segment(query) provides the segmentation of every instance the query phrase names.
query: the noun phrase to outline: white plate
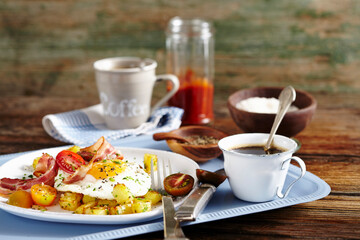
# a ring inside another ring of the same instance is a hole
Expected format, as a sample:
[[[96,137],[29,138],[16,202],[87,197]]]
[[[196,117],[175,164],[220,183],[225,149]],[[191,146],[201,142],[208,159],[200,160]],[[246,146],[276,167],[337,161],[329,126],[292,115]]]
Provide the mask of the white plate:
[[[88,215],[74,214],[71,212],[40,211],[31,209],[22,208],[6,204],[7,199],[0,197],[0,208],[12,214],[23,217],[33,219],[46,221],[74,223],[95,224],[127,224],[148,221],[162,217],[162,208],[161,204],[153,209],[149,212],[123,215]],[[124,155],[125,159],[134,160],[143,166],[143,157],[145,153],[157,154],[159,160],[171,161],[171,165],[173,173],[180,172],[191,175],[197,183],[196,170],[199,166],[196,162],[182,155],[167,151],[139,148],[118,148]],[[47,153],[55,157],[60,151],[68,147],[60,147],[40,150],[15,158],[7,162],[0,167],[0,179],[4,177],[15,178],[21,178],[32,173],[25,171],[26,167],[31,165],[34,158],[41,156],[42,153]],[[184,199],[177,199],[174,203],[175,207],[179,206]]]

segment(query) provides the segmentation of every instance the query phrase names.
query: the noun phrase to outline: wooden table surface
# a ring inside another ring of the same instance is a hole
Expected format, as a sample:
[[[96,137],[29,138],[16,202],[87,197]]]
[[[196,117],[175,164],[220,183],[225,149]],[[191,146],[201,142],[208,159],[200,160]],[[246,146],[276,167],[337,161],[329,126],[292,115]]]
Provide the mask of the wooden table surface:
[[[306,162],[307,170],[326,181],[331,187],[331,192],[329,196],[319,200],[279,209],[184,227],[185,235],[191,239],[240,239],[317,238],[331,239],[338,238],[346,238],[353,239],[360,238],[360,101],[358,94],[349,94],[345,95],[320,93],[314,95],[318,102],[318,108],[312,122],[306,129],[295,137],[302,142],[302,146],[297,155]],[[95,104],[96,100],[76,98],[32,97],[0,97],[0,154],[4,154],[65,145],[47,135],[41,126],[41,119],[45,114],[61,112],[80,108]],[[233,122],[223,102],[215,103],[215,117],[214,127],[219,128],[230,134],[240,133],[241,131]],[[161,239],[163,235],[162,231],[133,237],[131,239]]]
[[[307,169],[327,182],[332,190],[330,195],[320,200],[270,211],[184,227],[185,235],[192,239],[263,239],[294,238],[355,239],[360,237],[360,55],[359,47],[360,29],[360,0],[309,0],[305,1],[267,0],[212,0],[152,1],[146,0],[130,1],[106,0],[67,1],[49,0],[28,0],[24,1],[2,0],[0,6],[0,155],[63,145],[46,134],[41,125],[41,119],[46,114],[63,112],[89,106],[98,103],[98,98],[92,65],[95,60],[118,56],[133,56],[155,59],[158,63],[157,74],[164,73],[166,68],[165,31],[169,19],[175,16],[190,18],[200,17],[212,22],[215,29],[215,126],[230,134],[242,132],[233,122],[226,107],[227,96],[238,89],[261,86],[282,86],[291,85],[298,89],[305,90],[314,95],[318,102],[318,108],[311,124],[295,137],[303,143],[297,155],[306,161]],[[162,239],[162,231],[131,238],[136,239]],[[161,91],[155,91],[155,99],[161,97]]]

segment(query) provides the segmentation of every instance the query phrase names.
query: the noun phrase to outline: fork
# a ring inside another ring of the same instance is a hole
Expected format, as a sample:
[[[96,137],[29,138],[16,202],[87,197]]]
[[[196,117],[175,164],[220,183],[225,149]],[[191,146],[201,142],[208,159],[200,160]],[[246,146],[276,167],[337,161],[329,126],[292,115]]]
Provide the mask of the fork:
[[[165,163],[165,160],[159,161],[159,159],[157,160],[156,167],[156,171],[154,171],[155,167],[155,164],[153,159],[151,159],[151,188],[156,191],[160,192],[161,194],[165,194],[166,192],[164,187],[163,182],[166,177],[172,173],[171,164],[169,160]],[[160,163],[161,161],[161,165]]]

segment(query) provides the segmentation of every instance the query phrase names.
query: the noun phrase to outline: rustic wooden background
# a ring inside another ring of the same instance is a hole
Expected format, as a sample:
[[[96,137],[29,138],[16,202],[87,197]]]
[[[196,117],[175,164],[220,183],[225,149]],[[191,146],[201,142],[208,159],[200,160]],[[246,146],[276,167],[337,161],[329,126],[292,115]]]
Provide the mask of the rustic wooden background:
[[[174,16],[191,17],[201,17],[213,22],[216,30],[216,55],[215,102],[221,104],[225,103],[228,94],[242,88],[258,86],[284,86],[290,84],[297,88],[316,93],[325,92],[329,94],[335,92],[359,97],[360,87],[360,0],[303,0],[299,1],[279,0],[202,0],[184,0],[178,1],[150,0],[1,0],[0,8],[0,96],[49,96],[60,97],[75,96],[94,99],[98,98],[95,83],[92,63],[101,58],[117,56],[132,56],[149,57],[157,60],[159,64],[158,73],[165,72],[165,30],[168,20]],[[159,91],[155,91],[155,96],[159,98]]]

